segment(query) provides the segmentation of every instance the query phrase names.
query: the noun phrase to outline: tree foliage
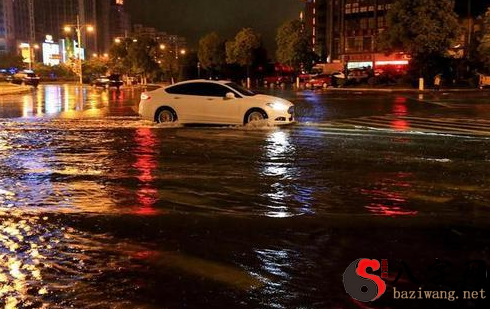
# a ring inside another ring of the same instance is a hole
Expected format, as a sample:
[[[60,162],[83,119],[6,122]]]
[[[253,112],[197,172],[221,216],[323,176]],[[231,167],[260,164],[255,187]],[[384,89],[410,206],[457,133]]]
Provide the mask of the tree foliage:
[[[280,63],[288,65],[298,70],[303,67],[308,70],[311,68],[316,57],[313,51],[311,37],[304,30],[304,24],[299,20],[292,20],[283,24],[278,30],[276,38],[277,48],[276,55],[277,59]]]
[[[84,62],[83,65],[83,74],[88,77],[92,77],[104,75],[108,72],[109,68],[109,60],[105,58],[101,57],[94,57],[89,60]]]
[[[212,72],[220,69],[225,63],[225,47],[224,42],[215,31],[205,36],[199,41],[198,57],[202,68],[208,70]]]
[[[250,68],[254,61],[254,54],[255,50],[261,46],[261,39],[259,34],[255,33],[253,29],[249,28],[244,28],[239,32],[238,32],[234,39],[227,42],[226,45],[226,62],[229,64],[237,64],[244,67]]]
[[[14,53],[0,53],[0,68],[4,69],[15,68],[22,68],[26,65],[23,62],[23,57]]]
[[[387,15],[387,30],[380,35],[378,43],[379,47],[386,52],[390,52],[400,50],[410,53],[412,57],[421,59],[434,56],[437,57],[445,56],[448,50],[459,36],[461,30],[458,21],[458,17],[454,10],[454,3],[450,0],[397,0],[392,6]]]
[[[110,50],[110,61],[109,66],[112,71],[121,73],[132,74],[140,74],[145,78],[149,75],[153,74],[158,70],[159,66],[157,62],[158,50],[158,42],[153,38],[145,36],[141,36],[133,39],[124,39],[118,43],[114,43]]]
[[[490,71],[490,8],[489,8],[485,16],[484,22],[484,26],[482,30],[482,34],[480,42],[478,49],[479,60],[483,63],[484,66],[487,71]]]

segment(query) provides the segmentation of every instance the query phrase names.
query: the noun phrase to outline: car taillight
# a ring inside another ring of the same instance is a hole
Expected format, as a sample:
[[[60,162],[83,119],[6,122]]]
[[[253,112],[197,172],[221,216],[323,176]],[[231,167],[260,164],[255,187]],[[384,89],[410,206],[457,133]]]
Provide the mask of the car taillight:
[[[141,100],[148,100],[152,98],[148,95],[148,94],[142,93],[141,96]]]

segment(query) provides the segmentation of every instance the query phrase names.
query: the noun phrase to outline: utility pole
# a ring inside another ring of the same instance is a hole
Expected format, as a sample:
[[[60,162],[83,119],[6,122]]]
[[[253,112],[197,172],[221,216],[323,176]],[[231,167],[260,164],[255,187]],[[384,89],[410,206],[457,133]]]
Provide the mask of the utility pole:
[[[32,70],[33,68],[34,57],[35,27],[34,6],[34,0],[28,0],[28,10],[29,38],[29,69]]]
[[[467,0],[468,2],[468,17],[467,15],[468,21],[468,28],[467,51],[467,58],[470,59],[471,53],[471,48],[473,29],[472,16],[471,12],[472,8],[472,0]]]
[[[80,22],[80,17],[81,16],[77,15],[77,24],[76,28],[78,44],[78,55],[79,75],[79,79],[80,85],[83,85],[83,74],[82,69],[83,71],[82,60],[82,44],[81,42],[82,38]]]

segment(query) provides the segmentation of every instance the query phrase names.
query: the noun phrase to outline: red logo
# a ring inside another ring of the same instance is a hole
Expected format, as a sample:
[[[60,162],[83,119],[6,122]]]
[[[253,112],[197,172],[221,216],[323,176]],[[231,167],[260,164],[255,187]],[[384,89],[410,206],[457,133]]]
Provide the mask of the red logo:
[[[350,265],[345,272],[343,278],[344,286],[347,293],[357,300],[363,302],[369,302],[374,301],[381,297],[386,291],[386,283],[380,277],[386,278],[388,273],[388,260],[382,260],[382,265],[378,260],[364,259],[359,259],[350,264]],[[367,273],[368,268],[375,272],[381,269],[382,272],[381,277],[373,274]]]

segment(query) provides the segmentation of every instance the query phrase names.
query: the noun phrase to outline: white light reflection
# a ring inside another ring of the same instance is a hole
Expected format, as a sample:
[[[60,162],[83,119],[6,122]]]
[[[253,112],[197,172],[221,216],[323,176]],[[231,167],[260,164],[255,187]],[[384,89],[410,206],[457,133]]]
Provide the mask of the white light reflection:
[[[261,264],[261,273],[265,274],[265,276],[261,276],[265,284],[263,291],[268,297],[263,305],[274,308],[287,308],[288,300],[290,293],[288,293],[287,288],[292,278],[290,271],[293,267],[292,259],[295,257],[296,253],[289,250],[283,250],[264,249],[260,250],[255,250],[257,257]]]
[[[311,214],[313,188],[301,186],[302,177],[300,167],[297,161],[297,146],[291,142],[291,133],[288,131],[279,130],[271,132],[266,141],[264,164],[261,171],[262,177],[271,178],[275,181],[270,185],[270,191],[264,194],[269,201],[267,205],[268,210],[266,216],[277,218],[285,218],[305,214]],[[293,202],[296,207],[293,211],[292,207]]]
[[[62,106],[62,101],[61,88],[58,86],[51,86],[49,85],[44,87],[45,95],[45,110],[47,115],[55,114],[61,112]]]
[[[262,176],[278,178],[278,181],[271,185],[270,191],[264,195],[269,199],[267,217],[284,218],[294,216],[289,210],[288,203],[291,199],[291,195],[283,183],[284,180],[293,179],[294,168],[292,167],[288,158],[294,152],[294,148],[289,141],[289,134],[283,131],[276,131],[271,133],[267,140],[265,164],[262,171]]]

